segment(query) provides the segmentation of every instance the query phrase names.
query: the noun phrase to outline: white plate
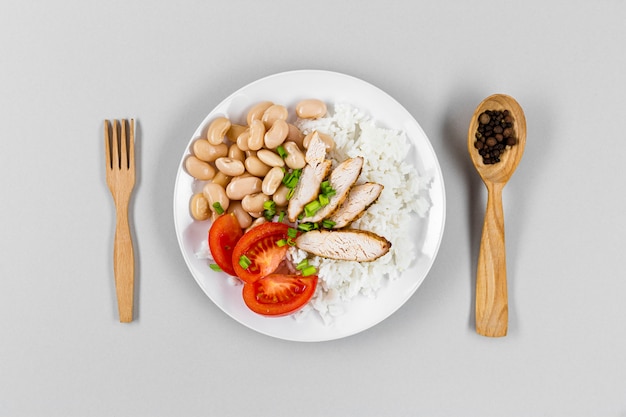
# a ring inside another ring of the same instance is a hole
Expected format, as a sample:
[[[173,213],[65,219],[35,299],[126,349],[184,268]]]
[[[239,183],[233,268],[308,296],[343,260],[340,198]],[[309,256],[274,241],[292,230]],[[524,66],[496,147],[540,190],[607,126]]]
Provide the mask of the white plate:
[[[263,334],[282,339],[296,341],[323,341],[337,339],[351,335],[372,327],[392,314],[410,298],[426,277],[435,259],[443,233],[445,218],[445,195],[442,174],[436,155],[427,137],[417,122],[405,108],[383,91],[357,78],[333,72],[313,70],[302,70],[276,74],[256,81],[240,89],[227,98],[211,111],[193,135],[184,151],[177,174],[174,195],[174,218],[177,237],[184,258],[197,283],[213,302],[232,318],[244,325]],[[428,215],[424,218],[415,218],[415,244],[419,253],[415,262],[399,279],[388,282],[378,293],[376,298],[359,297],[348,303],[345,314],[336,319],[333,324],[325,325],[317,313],[311,312],[299,322],[292,317],[270,318],[258,315],[250,311],[243,302],[241,294],[242,286],[233,286],[229,284],[225,274],[211,270],[206,260],[197,259],[195,255],[207,234],[209,222],[194,222],[189,215],[189,201],[193,191],[197,186],[182,166],[193,141],[205,133],[209,122],[219,115],[225,115],[234,122],[244,124],[248,108],[259,101],[268,100],[287,106],[292,114],[296,103],[304,98],[317,98],[329,103],[343,102],[353,105],[371,116],[379,126],[404,131],[413,145],[408,160],[415,165],[420,175],[430,177],[432,181],[428,196],[432,204]]]

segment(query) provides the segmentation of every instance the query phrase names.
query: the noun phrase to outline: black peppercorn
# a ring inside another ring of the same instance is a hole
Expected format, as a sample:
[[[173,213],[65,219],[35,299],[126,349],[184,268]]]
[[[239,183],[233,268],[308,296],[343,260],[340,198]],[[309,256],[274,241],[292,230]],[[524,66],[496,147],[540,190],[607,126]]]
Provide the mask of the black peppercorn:
[[[474,146],[482,157],[484,164],[494,164],[500,162],[500,157],[505,151],[507,147],[515,146],[517,141],[513,127],[514,119],[508,110],[501,111],[495,110],[487,110],[479,115],[478,119],[479,125],[475,134],[476,139]]]

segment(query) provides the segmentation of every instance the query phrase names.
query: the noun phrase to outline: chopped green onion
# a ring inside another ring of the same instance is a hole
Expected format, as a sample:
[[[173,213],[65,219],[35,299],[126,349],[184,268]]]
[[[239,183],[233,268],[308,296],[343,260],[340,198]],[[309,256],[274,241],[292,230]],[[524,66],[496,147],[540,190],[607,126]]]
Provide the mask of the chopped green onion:
[[[330,182],[328,181],[323,181],[320,187],[322,192],[324,193],[328,193],[333,191],[334,190],[330,184]]]
[[[302,270],[302,276],[308,276],[313,275],[317,273],[317,271],[315,267],[311,265],[308,266]]]
[[[220,202],[216,202],[214,203],[213,204],[213,208],[215,209],[216,213],[220,214],[220,215],[224,213],[224,210],[221,205]]]
[[[284,217],[285,215],[285,211],[281,211],[278,218],[278,222],[283,222]]]
[[[308,223],[302,223],[298,225],[298,230],[305,232],[311,231],[312,230],[316,228],[316,224],[311,222],[306,222]]]
[[[286,185],[293,179],[291,178],[295,178],[295,175],[293,171],[292,172],[286,173],[285,174],[282,180],[282,182],[285,186]]]
[[[282,182],[284,185],[291,189],[295,188],[297,184],[301,174],[302,169],[295,169],[290,173],[284,176]]]
[[[287,240],[287,244],[292,247],[296,245],[295,241],[292,238],[288,238]]]
[[[283,182],[288,188],[292,189],[296,187],[298,180],[298,178],[292,175],[288,175],[284,177]]]
[[[222,269],[216,264],[210,264],[209,267],[214,271],[222,271]]]
[[[244,269],[248,269],[251,264],[251,261],[246,255],[242,255],[239,260],[238,262],[240,266]]]
[[[277,241],[276,244],[278,247],[282,247],[286,245],[289,242],[285,239],[281,239]]]
[[[264,216],[267,220],[271,220],[274,216],[276,214],[276,210],[275,209],[276,205],[274,201],[273,200],[269,200],[264,202],[263,206],[264,210]]]
[[[329,199],[327,195],[325,194],[320,194],[318,198],[319,201],[322,207],[328,205],[329,203]]]
[[[296,265],[296,269],[300,271],[309,266],[308,261],[309,260],[305,258]]]
[[[305,213],[306,217],[308,217],[312,216],[322,207],[321,203],[317,200],[315,200],[305,205]]]
[[[331,220],[326,219],[322,221],[322,227],[326,228],[327,229],[332,229],[336,224],[337,223]]]
[[[263,203],[263,207],[266,211],[267,210],[275,209],[276,204],[275,203],[273,200],[268,200]]]
[[[282,145],[281,145],[277,147],[277,151],[281,158],[284,159],[288,156],[288,154],[285,149]]]
[[[287,232],[288,236],[291,238],[296,238],[298,233],[297,229],[292,228],[290,227]]]
[[[290,188],[288,192],[286,197],[288,201],[289,200],[290,200],[293,195],[295,191],[295,188]]]

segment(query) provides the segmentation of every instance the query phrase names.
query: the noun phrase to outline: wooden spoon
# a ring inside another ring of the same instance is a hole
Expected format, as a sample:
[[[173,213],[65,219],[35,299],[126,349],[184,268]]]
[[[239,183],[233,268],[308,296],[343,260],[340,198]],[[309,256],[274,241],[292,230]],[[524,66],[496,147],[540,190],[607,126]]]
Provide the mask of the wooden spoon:
[[[516,100],[509,96],[501,94],[495,94],[482,101],[475,110],[470,123],[468,133],[468,150],[472,161],[488,190],[488,196],[478,259],[476,283],[476,330],[478,334],[491,337],[501,337],[506,335],[508,323],[508,302],[506,276],[506,262],[504,230],[504,216],[502,202],[502,191],[521,160],[526,143],[526,122],[524,112]],[[517,144],[507,148],[500,157],[500,162],[493,164],[484,164],[481,156],[474,145],[476,140],[475,136],[479,123],[478,118],[485,110],[508,110],[514,119],[513,124]]]

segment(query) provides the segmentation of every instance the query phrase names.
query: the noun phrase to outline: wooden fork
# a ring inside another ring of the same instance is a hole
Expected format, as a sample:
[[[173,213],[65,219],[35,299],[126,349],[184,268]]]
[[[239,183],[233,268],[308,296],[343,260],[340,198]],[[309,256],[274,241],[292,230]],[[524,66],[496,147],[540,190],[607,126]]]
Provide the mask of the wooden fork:
[[[112,195],[116,209],[116,227],[114,245],[114,273],[119,315],[120,322],[131,322],[133,318],[134,280],[134,251],[128,215],[129,202],[135,183],[134,138],[135,126],[134,119],[129,120],[105,120],[104,127],[106,162],[106,180]]]

